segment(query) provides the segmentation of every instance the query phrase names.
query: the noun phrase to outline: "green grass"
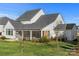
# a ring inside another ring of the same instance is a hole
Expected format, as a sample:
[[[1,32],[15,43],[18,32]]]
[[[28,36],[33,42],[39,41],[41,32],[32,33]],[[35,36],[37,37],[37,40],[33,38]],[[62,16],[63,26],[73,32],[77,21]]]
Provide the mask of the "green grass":
[[[72,47],[73,49],[74,45],[72,44],[61,42],[59,43],[59,47],[57,50],[57,43],[54,41],[49,42],[48,44],[44,43],[37,43],[29,41],[19,42],[20,41],[16,42],[18,41],[11,42],[5,41],[0,41],[0,56],[64,56],[69,55],[69,53]]]

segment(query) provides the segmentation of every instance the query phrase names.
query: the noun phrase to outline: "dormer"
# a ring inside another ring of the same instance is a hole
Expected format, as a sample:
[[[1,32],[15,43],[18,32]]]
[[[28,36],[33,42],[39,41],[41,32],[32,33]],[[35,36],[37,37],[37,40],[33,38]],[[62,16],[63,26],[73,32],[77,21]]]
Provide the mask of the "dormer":
[[[18,21],[22,23],[23,24],[31,24],[37,21],[40,16],[43,15],[44,15],[44,14],[43,10],[39,9],[35,9],[35,10],[28,11],[21,15],[17,20]]]

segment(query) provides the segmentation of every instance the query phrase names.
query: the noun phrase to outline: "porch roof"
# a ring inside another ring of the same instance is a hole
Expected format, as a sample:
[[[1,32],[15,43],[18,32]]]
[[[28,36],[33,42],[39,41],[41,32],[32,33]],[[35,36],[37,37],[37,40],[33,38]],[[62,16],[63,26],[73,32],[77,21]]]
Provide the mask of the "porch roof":
[[[66,28],[66,24],[60,24],[56,26],[54,30],[59,31],[64,31]]]
[[[56,26],[54,30],[62,31],[67,30],[72,30],[72,28],[77,24],[71,23],[69,24],[60,24]]]

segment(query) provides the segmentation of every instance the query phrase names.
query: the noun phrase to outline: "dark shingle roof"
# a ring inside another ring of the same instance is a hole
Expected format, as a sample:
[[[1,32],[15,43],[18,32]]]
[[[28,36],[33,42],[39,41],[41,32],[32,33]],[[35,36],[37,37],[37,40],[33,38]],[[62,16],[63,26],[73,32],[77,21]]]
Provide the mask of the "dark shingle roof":
[[[19,22],[13,20],[9,20],[14,27],[16,29],[20,30],[24,30],[31,29],[29,30],[34,29],[39,29],[39,30],[45,27],[55,21],[58,16],[58,14],[47,14],[49,15],[44,15],[40,16],[40,18],[35,22],[31,24],[23,24]]]
[[[60,24],[56,26],[54,30],[60,30],[61,31],[66,29],[66,24]]]
[[[66,29],[72,29],[75,24],[67,24],[66,27]]]
[[[14,29],[22,29],[23,28],[23,24],[19,22],[17,22],[13,20],[9,20],[9,22],[13,25]]]
[[[7,17],[0,17],[0,25],[5,25],[6,24],[8,20],[13,20]]]
[[[20,29],[23,25],[19,22],[17,22],[7,17],[0,17],[0,25],[6,25],[7,22],[10,21],[12,25],[13,25],[15,29]]]
[[[24,29],[41,29],[45,27],[55,21],[58,16],[58,14],[50,14],[46,15],[42,15],[35,23],[30,24],[26,24],[24,25]]]
[[[16,21],[30,21],[40,10],[41,9],[37,9],[33,10],[27,11],[19,17]]]
[[[77,24],[73,24],[72,23],[68,24],[61,24],[57,25],[55,29],[53,30],[70,30]]]

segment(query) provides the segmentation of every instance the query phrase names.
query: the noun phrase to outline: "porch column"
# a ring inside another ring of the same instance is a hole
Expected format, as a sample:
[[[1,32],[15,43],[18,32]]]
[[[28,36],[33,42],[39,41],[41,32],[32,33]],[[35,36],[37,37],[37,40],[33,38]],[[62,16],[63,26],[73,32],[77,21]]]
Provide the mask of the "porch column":
[[[41,30],[41,38],[43,36],[43,32]]]
[[[22,29],[22,41],[24,38],[24,31]]]
[[[32,30],[30,30],[30,40],[32,40]]]

